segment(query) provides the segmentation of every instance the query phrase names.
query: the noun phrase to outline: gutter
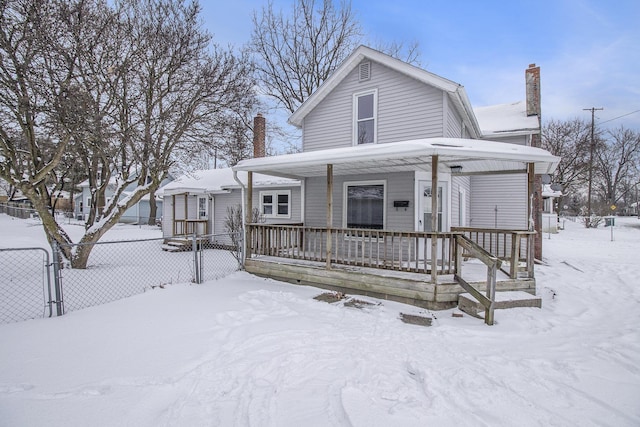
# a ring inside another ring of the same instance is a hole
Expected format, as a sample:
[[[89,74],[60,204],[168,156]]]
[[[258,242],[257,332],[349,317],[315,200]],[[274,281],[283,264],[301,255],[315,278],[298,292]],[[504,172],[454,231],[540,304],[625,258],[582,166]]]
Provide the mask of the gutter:
[[[246,202],[245,193],[246,187],[238,177],[237,172],[234,168],[232,171],[234,180],[238,183],[241,189],[242,225],[242,242],[243,246],[242,251],[242,265],[244,266],[246,259],[246,229],[245,225],[246,217],[246,208],[245,206]]]

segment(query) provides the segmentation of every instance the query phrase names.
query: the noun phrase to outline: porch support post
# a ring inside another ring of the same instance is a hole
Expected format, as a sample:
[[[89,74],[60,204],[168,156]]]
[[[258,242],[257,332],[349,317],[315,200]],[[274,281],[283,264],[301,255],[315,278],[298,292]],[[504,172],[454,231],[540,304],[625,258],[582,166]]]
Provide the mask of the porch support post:
[[[185,218],[184,216],[185,222],[185,228],[186,226],[186,221],[188,218],[188,192],[185,192],[184,196],[185,206],[184,212]],[[183,229],[183,234],[186,234],[186,227],[184,231]]]
[[[176,235],[176,195],[172,195],[172,223],[173,221],[172,228],[172,236],[170,237],[175,237]]]
[[[326,268],[331,270],[332,246],[332,237],[333,215],[333,164],[327,164],[327,173],[326,171],[327,179],[327,197],[326,202],[327,206],[326,217],[327,226],[326,245]]]
[[[534,205],[536,201],[534,196],[535,188],[535,163],[527,163],[527,179],[528,211],[529,231],[535,231],[535,220],[534,215],[536,215],[536,210]],[[527,255],[526,253],[527,271],[528,277],[533,278],[534,276],[534,267],[535,245],[536,235],[529,235],[527,238]]]
[[[251,257],[251,249],[252,231],[249,224],[251,224],[253,216],[253,175],[252,171],[247,171],[247,186],[245,204],[245,237],[244,242],[245,258],[248,259]]]
[[[431,226],[432,233],[431,240],[431,280],[434,285],[437,281],[437,258],[438,252],[437,248],[438,240],[437,236],[438,214],[438,169],[439,159],[437,155],[432,155],[432,163],[431,167],[432,171],[431,187],[432,191],[432,202],[431,211],[432,209]]]

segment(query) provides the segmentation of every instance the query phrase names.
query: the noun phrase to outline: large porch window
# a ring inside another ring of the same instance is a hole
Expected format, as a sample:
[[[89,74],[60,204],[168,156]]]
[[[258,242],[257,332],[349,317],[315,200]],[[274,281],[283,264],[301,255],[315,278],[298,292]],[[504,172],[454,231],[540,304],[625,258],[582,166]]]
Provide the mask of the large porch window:
[[[365,182],[344,182],[344,211],[343,215],[346,228],[384,229],[385,224],[386,188],[386,181],[369,181]]]

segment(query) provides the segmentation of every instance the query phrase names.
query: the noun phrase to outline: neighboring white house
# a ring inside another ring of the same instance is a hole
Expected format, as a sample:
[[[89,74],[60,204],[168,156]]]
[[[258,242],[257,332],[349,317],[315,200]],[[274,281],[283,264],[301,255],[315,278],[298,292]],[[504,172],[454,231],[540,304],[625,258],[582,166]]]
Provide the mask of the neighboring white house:
[[[242,200],[242,188],[238,180],[246,186],[247,174],[241,171],[235,179],[231,168],[199,170],[184,175],[163,187],[160,193],[163,198],[163,237],[167,239],[178,237],[190,236],[195,232],[200,235],[224,234],[229,231],[224,229],[229,207],[240,207]],[[291,224],[300,224],[303,210],[301,184],[298,180],[255,174],[253,178],[254,182],[253,207],[260,210],[261,220],[266,223]]]
[[[119,222],[124,223],[135,223],[133,224],[147,223],[150,213],[150,196],[145,194],[140,201],[126,211],[121,217]],[[77,186],[80,191],[74,195],[74,217],[79,220],[85,220],[89,214],[89,210],[91,205],[91,191],[89,181],[85,180]],[[106,202],[114,194],[116,187],[116,178],[112,177],[105,193]],[[157,219],[159,219],[162,212],[162,208],[163,200],[157,193],[155,199],[157,210]],[[133,183],[126,188],[122,195],[124,197],[131,193],[137,187],[137,183]],[[171,174],[160,183],[160,188],[173,181],[173,176]]]

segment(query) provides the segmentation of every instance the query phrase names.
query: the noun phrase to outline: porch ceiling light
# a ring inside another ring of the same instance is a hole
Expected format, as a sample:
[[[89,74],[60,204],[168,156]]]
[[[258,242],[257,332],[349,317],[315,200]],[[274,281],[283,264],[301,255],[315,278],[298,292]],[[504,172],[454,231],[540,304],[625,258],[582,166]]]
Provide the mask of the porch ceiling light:
[[[450,169],[452,173],[461,173],[462,171],[462,166],[458,165],[453,165],[455,166],[450,166]]]

